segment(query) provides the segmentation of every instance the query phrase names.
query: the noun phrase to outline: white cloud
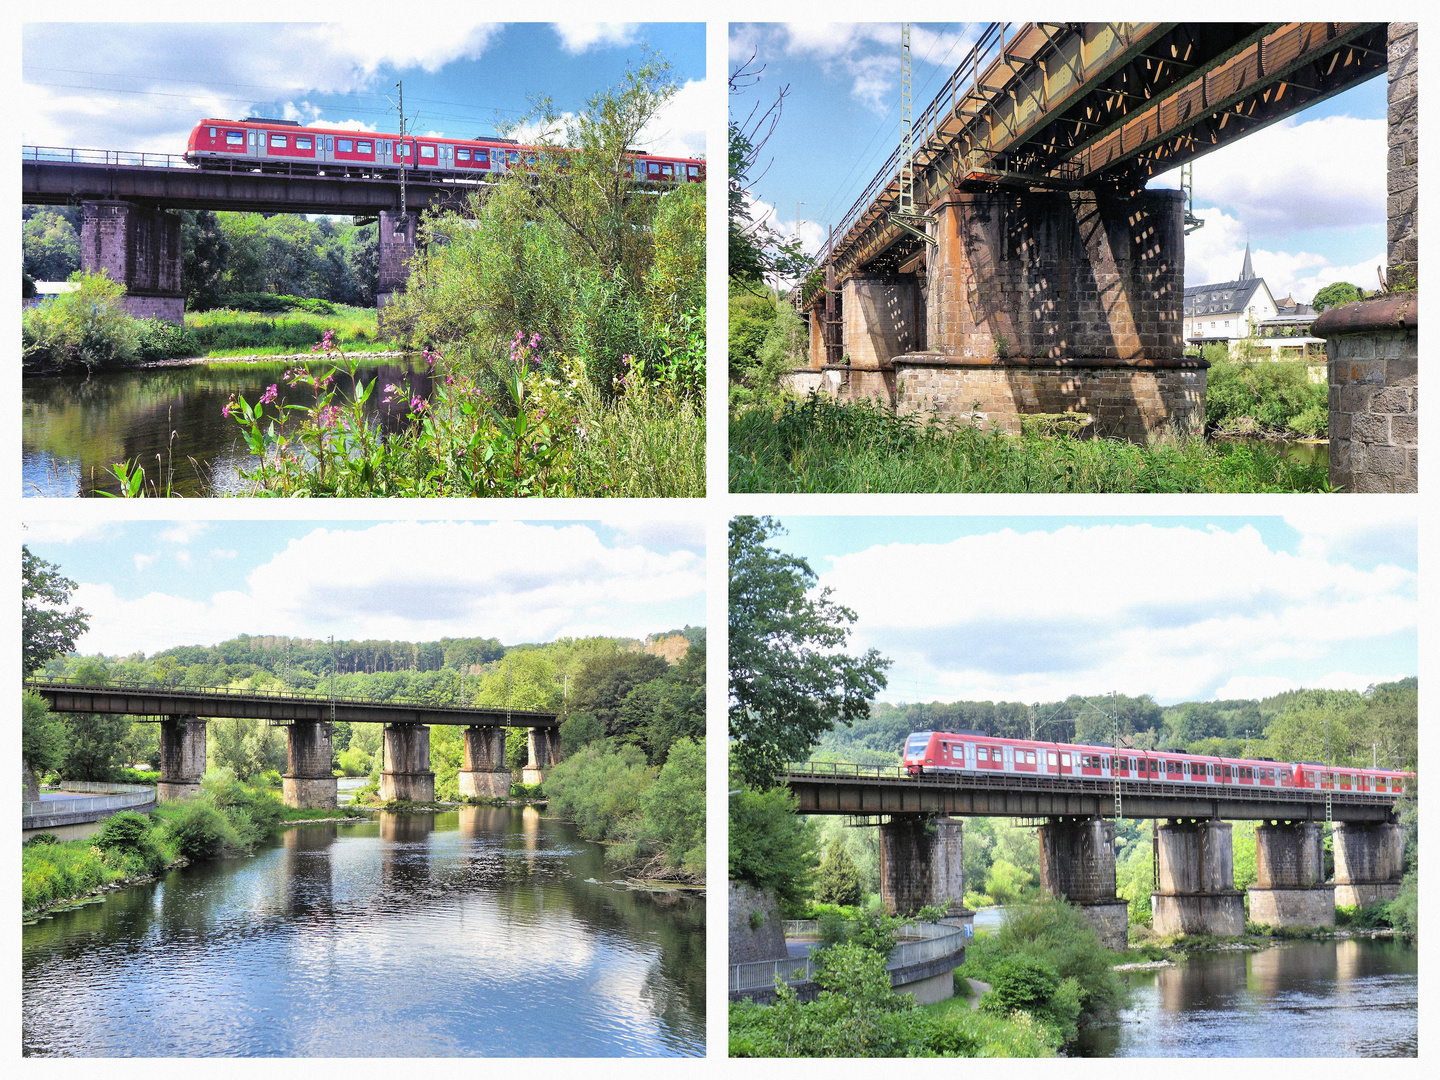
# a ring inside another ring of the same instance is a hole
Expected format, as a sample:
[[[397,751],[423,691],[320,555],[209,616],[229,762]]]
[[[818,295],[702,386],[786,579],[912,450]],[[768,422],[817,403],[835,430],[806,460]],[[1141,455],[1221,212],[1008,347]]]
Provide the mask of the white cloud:
[[[786,54],[817,60],[826,76],[848,80],[852,97],[880,116],[898,109],[900,84],[900,28],[898,23],[828,23],[811,21],[785,24],[782,29]],[[971,35],[958,40],[954,34],[940,33],[920,25],[912,25],[910,42],[912,65],[916,80],[916,109],[924,108],[936,88],[929,85],[929,76],[937,67],[952,68],[970,47]],[[745,59],[761,40],[756,27],[732,31],[730,54],[732,63]]]
[[[78,645],[83,651],[127,654],[137,649],[152,652],[179,644],[212,643],[242,632],[277,632],[297,635],[419,640],[484,633],[512,643],[601,633],[637,637],[687,621],[703,622],[705,575],[704,555],[684,549],[662,554],[633,543],[606,547],[586,525],[534,525],[515,522],[447,523],[388,522],[362,529],[318,529],[294,541],[249,575],[245,589],[220,592],[199,601],[158,591],[128,601],[117,596],[112,585],[81,582],[74,599],[92,615],[90,630]],[[136,555],[137,569],[149,565],[155,557]]]
[[[1148,692],[1163,700],[1211,696],[1216,687],[1239,676],[1278,676],[1416,628],[1415,573],[1384,562],[1365,570],[1319,553],[1270,551],[1254,527],[1229,531],[1137,524],[1061,528],[1054,533],[1002,531],[941,544],[890,544],[835,558],[819,583],[835,588],[835,599],[859,613],[853,647],[875,647],[895,660],[896,683],[887,698],[931,696],[1024,700],[1060,699],[1070,693]]]
[[[238,555],[238,550],[232,549],[212,548],[209,553],[212,558],[223,559],[235,559]]]
[[[1334,671],[1315,678],[1298,679],[1286,676],[1236,676],[1217,689],[1214,695],[1216,700],[1261,699],[1288,691],[1300,689],[1351,690],[1362,692],[1375,683],[1397,681],[1408,676],[1404,673],[1391,673],[1379,676],[1358,674],[1350,671]]]
[[[1300,555],[1319,560],[1341,559],[1351,562],[1370,563],[1384,560],[1411,567],[1417,562],[1418,523],[1413,511],[1400,507],[1379,506],[1360,514],[1337,514],[1332,508],[1312,506],[1285,511],[1285,523],[1301,533]]]
[[[137,553],[133,555],[133,561],[137,572],[142,572],[148,569],[156,560],[157,556],[153,554]]]
[[[99,539],[109,535],[119,535],[123,529],[114,522],[58,520],[28,520],[24,522],[24,541],[40,543],[66,543]]]
[[[623,47],[635,44],[639,23],[566,22],[553,25],[565,51],[573,55],[579,55],[595,47]]]
[[[717,104],[713,100],[715,86],[709,79],[687,81],[641,132],[637,140],[639,147],[657,154],[690,157],[700,157],[706,155],[706,133]]]
[[[209,530],[211,523],[200,521],[177,522],[159,533],[159,540],[180,545],[186,545]]]

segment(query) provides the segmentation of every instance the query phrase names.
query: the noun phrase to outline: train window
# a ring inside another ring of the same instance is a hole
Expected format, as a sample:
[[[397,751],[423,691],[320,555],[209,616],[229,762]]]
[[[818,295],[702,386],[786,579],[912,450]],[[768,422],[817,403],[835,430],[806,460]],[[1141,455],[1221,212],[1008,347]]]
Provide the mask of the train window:
[[[354,141],[350,139],[338,138],[337,152],[353,152]]]
[[[1027,764],[1036,764],[1036,756],[1034,751],[1025,751],[1025,760]]]
[[[489,159],[489,152],[485,149],[479,149],[475,151],[475,162],[479,165],[488,167]]]
[[[696,165],[688,165],[688,175],[693,178],[698,178],[699,172],[699,167]]]
[[[273,148],[285,148],[288,144],[288,138],[285,134],[269,133],[269,145]]]
[[[369,141],[359,141],[357,144],[357,152],[367,154],[373,153],[373,143]]]
[[[245,136],[243,131],[238,131],[226,130],[226,144],[232,146],[244,145],[245,141]]]
[[[210,127],[208,132],[209,138],[213,139],[217,137],[217,129],[214,127]]]
[[[988,761],[988,749],[984,747],[979,747],[977,753],[978,760],[984,761]]]
[[[660,167],[659,163],[652,162],[648,164],[648,172],[653,175],[658,175],[660,172]]]
[[[307,136],[297,136],[295,142],[295,148],[308,150],[313,149],[313,141],[311,137]]]
[[[1057,755],[1053,752],[1048,752],[1048,764],[1052,766],[1056,765],[1057,761]]]
[[[435,147],[426,145],[421,145],[420,150],[420,157],[427,159],[434,159],[436,154]]]
[[[456,148],[456,158],[460,161],[471,161],[471,151],[467,148]]]
[[[1061,765],[1065,767],[1070,767],[1071,763],[1071,756],[1067,753],[1061,753]]]

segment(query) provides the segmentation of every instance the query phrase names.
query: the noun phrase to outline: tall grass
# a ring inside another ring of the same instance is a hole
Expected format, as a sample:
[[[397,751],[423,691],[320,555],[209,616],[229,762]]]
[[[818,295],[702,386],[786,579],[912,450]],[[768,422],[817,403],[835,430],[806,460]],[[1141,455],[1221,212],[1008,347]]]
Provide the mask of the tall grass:
[[[221,308],[186,316],[186,327],[200,352],[210,356],[260,355],[279,352],[309,353],[313,345],[329,330],[336,347],[348,351],[397,348],[393,343],[379,334],[375,310],[334,305],[335,314],[314,314],[303,311],[272,313],[233,310]]]
[[[730,421],[729,490],[739,492],[1274,492],[1330,490],[1325,463],[1292,464],[1270,446],[1211,444],[1197,437],[1168,437],[1148,447],[1112,440],[1080,440],[1029,433],[1017,436],[959,421],[898,414],[873,403],[840,404],[814,395],[804,403],[788,405],[777,415],[760,408],[742,412]]]
[[[577,387],[579,402],[577,426],[579,432],[574,459],[576,495],[599,497],[703,497],[705,493],[705,420],[702,401],[678,396],[650,382],[638,381],[619,399],[608,405],[588,382]]]

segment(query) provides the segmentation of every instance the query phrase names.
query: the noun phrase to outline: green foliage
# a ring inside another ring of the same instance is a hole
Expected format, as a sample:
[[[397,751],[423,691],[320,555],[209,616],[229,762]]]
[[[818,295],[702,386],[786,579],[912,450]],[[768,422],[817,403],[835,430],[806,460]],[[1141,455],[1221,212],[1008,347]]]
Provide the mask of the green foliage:
[[[1132,925],[1150,925],[1152,920],[1151,899],[1154,886],[1154,875],[1152,842],[1154,822],[1147,820],[1140,824],[1136,836],[1117,851],[1117,895],[1128,902],[1128,922]]]
[[[63,210],[26,206],[22,230],[23,274],[35,281],[63,282],[81,266],[80,240],[78,227]]]
[[[779,409],[794,397],[783,384],[784,377],[796,369],[807,366],[808,338],[805,326],[791,305],[786,301],[779,305],[753,363],[732,376],[730,407],[733,411],[756,405],[771,409]]]
[[[159,319],[137,319],[137,343],[135,359],[144,362],[175,358],[193,357],[199,354],[200,348],[195,335],[184,327]]]
[[[573,713],[560,724],[561,750],[566,758],[572,757],[583,748],[605,737],[603,726],[597,718],[586,713]]]
[[[357,747],[351,747],[339,753],[339,767],[345,777],[365,776],[369,774],[372,762],[370,754]]]
[[[982,1007],[1001,1008],[1006,1012],[1019,1007],[1057,1032],[1066,1042],[1074,1039],[1076,1023],[1086,1015],[1111,1015],[1126,1002],[1128,992],[1123,981],[1111,969],[1115,955],[1101,945],[1093,929],[1075,909],[1062,901],[1044,899],[1008,908],[1000,931],[978,941],[967,951],[966,974],[1001,990],[990,1004],[982,997]],[[1006,1002],[1029,1002],[1023,1005]]]
[[[139,344],[138,322],[127,314],[123,302],[126,289],[104,273],[80,272],[73,277],[79,288],[59,295],[25,311],[22,317],[22,356],[25,364],[40,363],[106,368],[121,365],[135,359]]]
[[[26,545],[22,545],[22,676],[28,677],[54,657],[72,651],[75,641],[88,627],[88,616],[82,609],[65,610],[76,583],[61,575],[57,566],[32,554]]]
[[[274,311],[237,310],[230,305],[248,302],[245,296],[224,298],[225,306],[186,315],[186,331],[198,354],[213,356],[301,353],[310,353],[315,343],[327,334],[337,351],[362,351],[388,347],[377,330],[377,314],[373,308],[362,309],[291,297],[257,294],[250,299],[257,307],[273,302],[279,308]],[[330,308],[333,313],[318,314],[305,309],[319,306]]]
[[[1311,303],[1315,311],[1319,313],[1331,307],[1339,306],[1364,299],[1364,291],[1349,282],[1334,282],[1317,291]]]
[[[1263,429],[1286,434],[1300,434],[1308,437],[1323,436],[1328,430],[1328,388],[1326,382],[1310,382],[1307,362],[1232,359],[1228,355],[1213,361],[1207,376],[1206,399],[1206,421],[1208,426],[1225,431],[1255,431]]]
[[[832,838],[820,863],[814,894],[817,901],[841,905],[854,905],[859,903],[863,895],[860,871],[850,856],[839,835]]]
[[[60,718],[50,713],[48,701],[31,692],[25,690],[22,694],[22,759],[27,769],[38,775],[58,770],[63,764],[67,753],[68,733]]]
[[[182,254],[181,277],[187,311],[201,311],[218,305],[223,288],[224,277],[228,264],[231,246],[217,214],[209,210],[181,211],[181,240]]]
[[[728,354],[729,376],[732,381],[742,379],[746,371],[754,366],[778,314],[777,298],[773,292],[731,285],[728,303]]]
[[[1400,889],[1395,899],[1389,903],[1386,913],[1389,923],[1399,932],[1411,938],[1418,937],[1418,871],[1412,868],[1403,877]]]
[[[645,765],[643,755],[637,748],[626,746],[615,749],[601,743],[588,745],[575,756],[554,766],[545,784],[551,808],[554,812],[575,822],[582,837],[596,841],[615,838],[637,827],[643,797],[654,782],[654,773]]]
[[[868,702],[885,684],[884,669],[890,665],[874,648],[857,658],[841,653],[856,613],[831,601],[829,588],[811,596],[816,577],[804,559],[783,554],[765,543],[782,529],[773,519],[737,515],[729,525],[729,733],[733,741],[732,758],[748,785],[765,788],[774,782],[775,773],[789,761],[802,759],[826,731],[866,715]]]
[[[122,811],[109,817],[94,841],[94,847],[121,854],[132,853],[138,857],[148,873],[155,873],[164,867],[168,860],[147,816],[131,811]]]
[[[1329,491],[1327,463],[1292,464],[1276,449],[1263,445],[1206,442],[1194,437],[1165,438],[1148,447],[1106,438],[1079,440],[1028,434],[1017,436],[950,419],[898,413],[872,403],[837,403],[815,395],[803,403],[789,405],[778,414],[752,407],[730,419],[729,488],[734,492],[1117,492]]]
[[[794,796],[784,786],[763,790],[742,786],[729,796],[729,878],[773,894],[783,910],[795,910],[808,899],[816,867],[815,834],[813,826],[797,814]],[[732,772],[732,787],[737,782]]]
[[[667,864],[703,877],[705,873],[706,810],[705,789],[705,742],[682,738],[671,747],[668,757],[653,785],[640,797],[642,819],[639,830],[641,836],[665,850]]]

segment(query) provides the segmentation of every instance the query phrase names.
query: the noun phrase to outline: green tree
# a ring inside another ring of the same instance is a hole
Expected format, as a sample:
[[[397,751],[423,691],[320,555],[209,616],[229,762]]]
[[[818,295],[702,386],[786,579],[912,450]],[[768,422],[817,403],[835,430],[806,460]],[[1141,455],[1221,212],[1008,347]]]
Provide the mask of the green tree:
[[[182,253],[182,287],[185,293],[187,310],[202,311],[218,306],[221,300],[224,279],[228,268],[230,245],[216,213],[208,210],[182,211],[181,217]]]
[[[814,893],[815,899],[820,902],[841,905],[854,905],[859,903],[863,894],[859,870],[839,836],[834,836],[827,848],[819,866],[819,872]]]
[[[802,758],[836,723],[847,726],[868,713],[868,702],[885,684],[884,669],[890,664],[873,648],[857,659],[841,653],[856,613],[831,601],[829,588],[809,596],[817,578],[805,560],[765,546],[767,540],[783,531],[773,519],[741,516],[732,519],[729,528],[729,733],[734,742],[731,755],[749,785],[767,788],[786,762]]]
[[[642,800],[654,781],[654,773],[645,765],[642,752],[632,746],[612,747],[600,742],[586,747],[573,757],[556,765],[544,784],[553,811],[575,822],[582,836],[597,841],[619,838],[639,824]]]
[[[1363,299],[1365,294],[1359,287],[1347,282],[1335,282],[1317,291],[1311,303],[1316,312],[1322,312],[1328,308],[1339,306]]]
[[[103,272],[72,275],[79,288],[45,301],[22,315],[22,345],[26,361],[46,357],[53,362],[101,367],[130,360],[135,356],[139,343],[139,322],[129,316],[124,305],[125,288]]]
[[[27,545],[22,545],[22,673],[27,678],[52,657],[73,651],[75,640],[88,629],[88,615],[81,609],[66,610],[76,583],[62,576],[58,566],[32,554]]]
[[[36,281],[58,282],[67,280],[81,265],[80,241],[77,227],[63,214],[51,209],[39,209],[22,224],[23,273]]]
[[[797,814],[794,797],[787,788],[779,787],[763,790],[743,786],[729,795],[729,878],[773,894],[784,909],[796,911],[807,901],[816,867],[815,828]]]
[[[644,835],[665,850],[670,865],[703,875],[705,871],[706,804],[705,797],[705,742],[683,738],[676,742],[653,785],[640,797]]]

